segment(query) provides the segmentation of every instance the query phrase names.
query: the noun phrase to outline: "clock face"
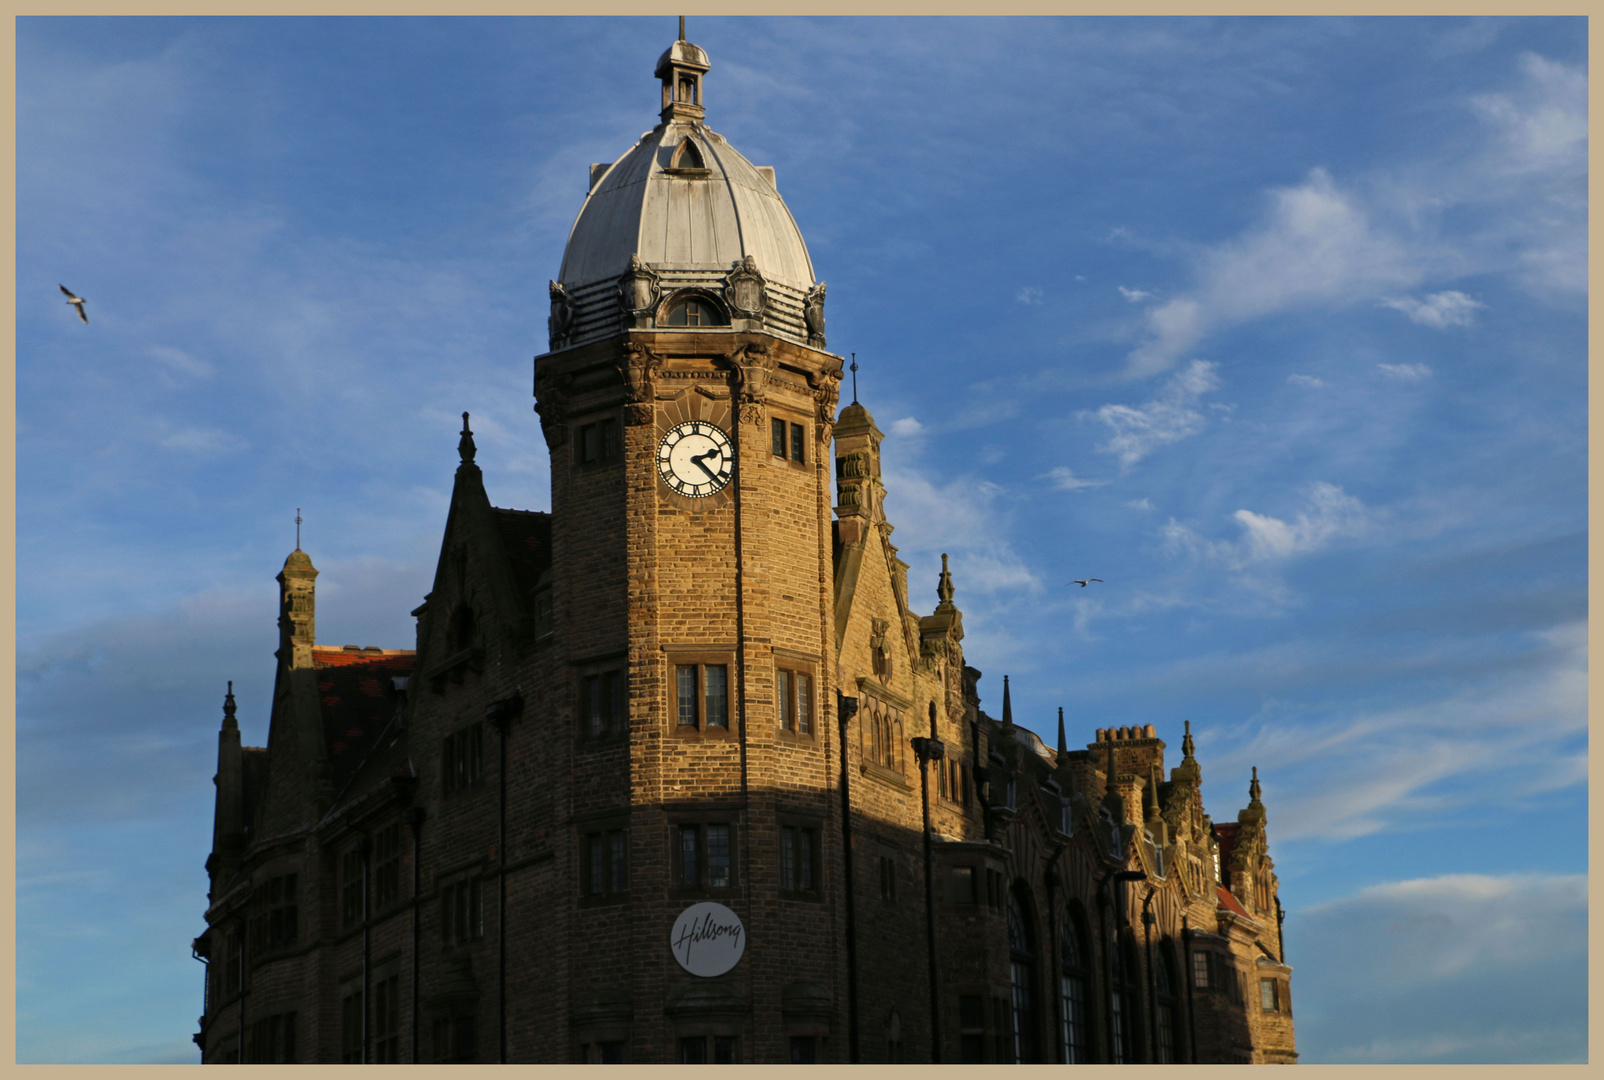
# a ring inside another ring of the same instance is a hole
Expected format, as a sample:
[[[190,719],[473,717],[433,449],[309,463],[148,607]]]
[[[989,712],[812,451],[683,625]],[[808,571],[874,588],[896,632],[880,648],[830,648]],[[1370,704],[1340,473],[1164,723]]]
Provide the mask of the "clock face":
[[[664,482],[676,492],[686,497],[701,498],[715,494],[726,486],[732,474],[734,448],[727,433],[716,425],[705,421],[687,421],[674,426],[665,433],[659,445],[657,465]]]

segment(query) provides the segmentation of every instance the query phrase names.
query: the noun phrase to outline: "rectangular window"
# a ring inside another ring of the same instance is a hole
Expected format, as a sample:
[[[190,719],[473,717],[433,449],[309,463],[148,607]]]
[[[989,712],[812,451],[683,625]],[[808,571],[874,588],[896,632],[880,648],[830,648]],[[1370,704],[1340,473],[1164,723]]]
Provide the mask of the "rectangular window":
[[[977,901],[975,882],[975,867],[956,867],[952,869],[953,903],[960,905],[974,905]]]
[[[383,910],[400,900],[401,859],[401,827],[398,822],[379,830],[375,842],[376,864],[374,887],[374,910]]]
[[[984,1000],[981,995],[961,995],[958,1000],[960,1039],[960,1061],[966,1064],[977,1064],[985,1061]]]
[[[894,903],[896,899],[896,862],[894,858],[882,855],[879,859],[880,881],[880,891],[883,901]]]
[[[1277,981],[1273,979],[1260,979],[1261,1009],[1266,1012],[1279,1012],[1280,1008]]]
[[[549,587],[537,591],[534,597],[534,630],[536,638],[541,638],[551,634],[554,630],[552,594]]]
[[[785,457],[787,448],[786,439],[786,421],[776,418],[771,420],[772,452],[774,456]]]
[[[801,424],[790,424],[791,438],[790,442],[791,460],[800,463],[804,462],[805,430]]]
[[[483,779],[483,723],[476,723],[445,737],[442,758],[443,789],[446,794],[475,786]]]
[[[378,1063],[400,1063],[400,1009],[399,976],[392,976],[378,981],[374,988],[374,1027],[373,1060]]]
[[[813,706],[812,677],[808,672],[779,668],[776,672],[777,715],[780,729],[798,735],[811,735]]]
[[[781,828],[781,886],[783,890],[795,892],[812,892],[816,890],[818,846],[818,831],[811,828],[786,826]]]
[[[584,676],[581,687],[581,703],[584,731],[587,738],[597,739],[620,734],[626,729],[626,707],[622,671],[611,671]]]
[[[606,830],[589,833],[585,836],[582,851],[584,859],[583,878],[586,894],[591,896],[614,895],[626,892],[626,838],[624,830]]]
[[[986,873],[988,905],[994,909],[1001,910],[1003,905],[1003,876],[1001,872],[993,869],[987,869]]]
[[[705,1036],[695,1036],[693,1037],[681,1037],[680,1042],[680,1064],[707,1064],[707,1040]]]
[[[992,997],[992,1025],[993,1061],[999,1063],[1014,1063],[1011,1014],[1012,1010],[1010,999],[1003,997]]]
[[[482,887],[480,879],[474,878],[453,883],[442,887],[442,938],[447,945],[461,944],[480,938],[483,932]]]
[[[252,911],[249,921],[250,942],[254,952],[258,954],[287,947],[295,943],[298,937],[298,917],[297,876],[293,873],[272,878],[262,883],[252,898]]]
[[[729,726],[729,669],[727,664],[680,664],[675,667],[676,722],[679,728],[727,731]]]
[[[581,1060],[584,1064],[624,1064],[624,1042],[620,1040],[608,1040],[582,1046]]]
[[[1193,979],[1195,988],[1206,989],[1211,986],[1210,973],[1209,954],[1203,951],[1193,951],[1192,956]]]
[[[731,872],[730,826],[721,824],[706,825],[707,845],[708,886],[714,888],[726,888],[730,886]]]
[[[456,1015],[456,1016],[437,1018],[432,1025],[434,1060],[438,1062],[465,1063],[475,1061],[477,1056],[475,1018],[471,1015]]]
[[[704,717],[707,727],[728,728],[728,669],[726,665],[705,665],[704,670],[705,704]]]
[[[359,989],[344,996],[342,1000],[341,1015],[341,1062],[348,1064],[363,1064],[363,995]]]
[[[676,829],[676,875],[680,887],[726,889],[733,885],[734,872],[733,849],[733,827],[727,823],[680,824]]]
[[[680,882],[683,887],[694,888],[700,885],[699,826],[690,825],[679,827],[679,838]]]
[[[583,425],[579,429],[575,442],[577,461],[581,464],[597,464],[615,460],[618,456],[618,427],[616,419],[605,419],[600,421]]]
[[[794,1064],[816,1064],[816,1036],[790,1036],[790,1061]]]
[[[290,1012],[261,1017],[251,1024],[247,1041],[245,1056],[246,1062],[268,1064],[296,1062],[295,1041],[295,1029],[296,1013]]]

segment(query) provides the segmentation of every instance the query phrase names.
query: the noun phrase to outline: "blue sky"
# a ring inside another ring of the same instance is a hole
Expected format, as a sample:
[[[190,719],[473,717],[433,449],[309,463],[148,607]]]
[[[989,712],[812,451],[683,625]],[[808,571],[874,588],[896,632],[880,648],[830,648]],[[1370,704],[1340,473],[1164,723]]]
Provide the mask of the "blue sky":
[[[1586,25],[1581,19],[692,20],[688,36],[711,53],[707,121],[755,163],[771,165],[829,291],[830,348],[859,356],[861,397],[885,432],[887,505],[920,607],[933,607],[940,552],[948,552],[987,708],[1011,675],[1016,716],[1049,738],[1060,705],[1079,744],[1101,726],[1153,722],[1178,755],[1182,720],[1192,721],[1213,816],[1233,820],[1257,764],[1280,878],[1304,1062],[1586,1060]],[[191,1062],[202,971],[186,952],[201,923],[223,682],[235,680],[246,742],[264,741],[280,569],[302,507],[305,546],[319,568],[319,640],[407,648],[443,528],[461,411],[471,410],[488,489],[498,506],[549,508],[546,450],[530,405],[530,358],[545,348],[546,295],[593,162],[612,161],[657,121],[653,62],[675,33],[672,19],[19,19],[17,29],[18,1060]],[[85,327],[55,290],[62,282],[89,301]]]

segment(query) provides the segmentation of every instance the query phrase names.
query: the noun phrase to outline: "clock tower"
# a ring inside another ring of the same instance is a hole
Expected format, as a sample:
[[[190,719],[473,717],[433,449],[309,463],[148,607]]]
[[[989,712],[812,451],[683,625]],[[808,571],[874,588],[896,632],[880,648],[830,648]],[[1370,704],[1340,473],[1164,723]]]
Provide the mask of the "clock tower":
[[[613,163],[590,166],[588,195],[570,234],[558,280],[551,283],[550,351],[535,359],[535,404],[552,457],[552,645],[575,677],[571,805],[578,836],[575,871],[598,886],[591,915],[625,962],[598,964],[594,955],[576,956],[569,971],[575,1008],[604,1018],[624,972],[633,1001],[666,1001],[664,1012],[633,1016],[631,1037],[673,1046],[688,1038],[714,1061],[726,1051],[750,1060],[786,1060],[825,1036],[840,1005],[839,832],[829,829],[840,766],[835,739],[836,650],[830,449],[842,360],[824,348],[824,290],[770,168],[755,166],[705,124],[703,84],[711,66],[705,51],[682,39],[661,55],[661,122]],[[679,916],[706,901],[733,912],[745,933],[743,962],[715,980],[691,972],[664,947]],[[607,905],[613,867],[629,866],[628,904]],[[778,928],[803,926],[820,939],[812,950]]]

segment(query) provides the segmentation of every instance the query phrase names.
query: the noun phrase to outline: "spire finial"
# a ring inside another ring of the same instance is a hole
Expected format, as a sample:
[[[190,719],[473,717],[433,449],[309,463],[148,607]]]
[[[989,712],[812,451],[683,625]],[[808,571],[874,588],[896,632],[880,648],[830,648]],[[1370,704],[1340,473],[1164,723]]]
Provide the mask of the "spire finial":
[[[1009,683],[1009,678],[1006,674],[1004,677],[1003,696],[1003,713],[1002,722],[1004,726],[1011,726],[1013,723]]]
[[[469,423],[469,413],[465,410],[462,414],[463,422],[463,427],[458,449],[463,464],[472,464],[476,454],[476,449]]]
[[[1061,758],[1068,753],[1067,746],[1063,707],[1058,707],[1058,728],[1057,751]]]
[[[1190,720],[1184,722],[1185,724],[1185,732],[1182,745],[1183,751],[1183,759],[1188,762],[1192,761],[1194,757],[1195,745],[1190,729]]]
[[[855,352],[851,353],[852,361],[849,369],[852,373],[853,393],[853,403],[857,405],[858,401],[857,374],[858,366],[855,356]]]
[[[232,687],[232,682],[230,679],[223,707],[224,715],[224,729],[237,728],[236,711],[236,703]]]
[[[682,14],[679,18],[679,24],[678,41],[686,41],[685,28],[685,18]]]
[[[302,521],[301,512],[301,508],[297,508],[297,512],[295,520],[296,528],[296,550],[300,550],[301,544],[301,527]]]
[[[938,597],[942,607],[951,607],[955,592],[951,576],[948,567],[948,554],[942,553],[942,568],[938,581]]]
[[[1261,796],[1261,786],[1257,774],[1257,769],[1255,765],[1252,769],[1252,779],[1250,785],[1250,799],[1252,803],[1259,803]]]

